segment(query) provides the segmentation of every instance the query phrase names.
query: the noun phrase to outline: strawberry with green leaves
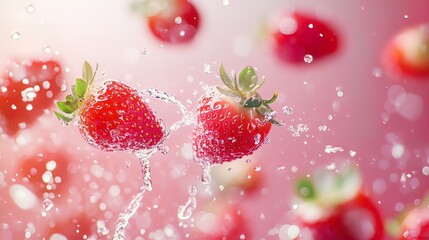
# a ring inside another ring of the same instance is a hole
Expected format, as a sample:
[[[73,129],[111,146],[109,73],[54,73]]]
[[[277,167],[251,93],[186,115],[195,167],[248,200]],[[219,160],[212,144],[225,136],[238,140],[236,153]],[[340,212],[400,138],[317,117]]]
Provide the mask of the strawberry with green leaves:
[[[55,113],[57,117],[67,123],[72,121],[76,117],[80,133],[84,139],[91,145],[99,149],[107,151],[133,151],[153,148],[164,139],[164,129],[162,121],[156,117],[154,113],[145,102],[137,90],[121,82],[114,80],[106,80],[95,86],[93,84],[95,73],[89,63],[85,62],[83,68],[83,77],[76,79],[76,84],[72,86],[72,94],[66,95],[66,101],[56,103],[58,107],[63,113]]]
[[[218,164],[231,161],[251,154],[263,144],[271,128],[272,124],[280,124],[272,118],[274,111],[268,106],[278,97],[276,92],[270,100],[263,100],[257,92],[264,82],[264,79],[259,79],[253,67],[247,67],[242,70],[238,78],[231,79],[225,72],[223,66],[220,67],[220,77],[225,86],[218,86],[209,88],[207,92],[200,98],[197,110],[197,123],[193,133],[193,149],[198,160],[214,164]]]
[[[384,231],[384,226],[379,212],[369,196],[364,193],[362,189],[362,180],[357,170],[353,168],[348,168],[337,171],[325,169],[321,169],[313,174],[312,178],[304,178],[298,181],[297,186],[297,193],[300,199],[296,213],[303,226],[307,227],[311,232],[313,239],[347,240],[376,240],[383,239]]]

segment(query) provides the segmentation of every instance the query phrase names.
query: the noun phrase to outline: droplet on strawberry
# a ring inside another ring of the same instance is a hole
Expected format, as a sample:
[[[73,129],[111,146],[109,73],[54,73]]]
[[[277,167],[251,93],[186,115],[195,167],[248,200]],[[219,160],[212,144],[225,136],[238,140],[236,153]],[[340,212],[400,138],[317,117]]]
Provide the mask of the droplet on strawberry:
[[[231,79],[225,72],[221,65],[220,72],[220,76],[225,86],[212,87],[200,98],[197,110],[197,124],[193,132],[193,149],[198,160],[208,162],[211,164],[218,164],[238,159],[251,154],[262,145],[270,130],[272,123],[279,124],[272,117],[273,110],[268,105],[276,100],[277,94],[276,92],[270,100],[263,100],[257,92],[262,85],[265,79],[259,79],[255,71],[252,67],[247,67],[242,70],[238,78]]]
[[[58,107],[63,113],[56,113],[57,117],[66,122],[72,121],[75,116],[78,116],[78,125],[80,133],[89,144],[102,150],[109,151],[133,151],[153,148],[161,142],[164,138],[164,126],[162,121],[156,117],[154,113],[145,102],[136,89],[134,89],[125,84],[115,80],[107,80],[94,87],[92,85],[95,75],[90,65],[86,61],[83,68],[83,77],[76,80],[76,84],[72,86],[72,94],[66,95],[66,101],[62,102],[57,102]]]
[[[143,13],[147,18],[149,27],[154,36],[160,40],[167,43],[186,43],[191,41],[198,32],[200,24],[200,16],[198,11],[190,0],[139,0],[134,3],[134,8],[138,11]]]
[[[339,44],[337,33],[334,29],[322,20],[314,16],[297,11],[290,14],[284,15],[277,21],[272,33],[274,40],[274,50],[278,58],[284,62],[297,64],[306,63],[311,63],[316,62],[320,59],[332,54],[337,51]]]
[[[16,135],[20,130],[28,127],[52,105],[56,96],[61,92],[61,67],[59,63],[53,60],[47,61],[34,60],[32,61],[23,61],[19,63],[10,64],[0,78],[0,130],[11,136]]]
[[[403,30],[394,36],[394,37],[387,46],[383,56],[386,67],[394,73],[404,73],[411,76],[420,77],[429,76],[429,24],[423,24]]]
[[[374,240],[382,239],[384,230],[382,219],[378,210],[370,198],[362,192],[361,185],[361,177],[355,168],[347,168],[336,172],[331,170],[323,169],[315,172],[312,178],[304,178],[297,182],[297,194],[302,200],[297,210],[297,214],[303,225],[310,230],[314,239],[344,239],[357,240],[361,239]]]

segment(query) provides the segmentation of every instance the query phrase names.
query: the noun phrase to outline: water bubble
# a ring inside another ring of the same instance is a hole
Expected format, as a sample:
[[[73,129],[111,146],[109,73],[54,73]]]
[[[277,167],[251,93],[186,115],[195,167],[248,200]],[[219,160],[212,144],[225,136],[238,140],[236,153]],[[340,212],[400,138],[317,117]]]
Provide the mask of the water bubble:
[[[37,94],[34,88],[31,87],[29,88],[24,89],[21,93],[22,99],[25,102],[29,102],[34,100],[34,99],[37,95]]]
[[[426,176],[428,176],[429,174],[429,166],[426,166],[422,168],[422,173]]]
[[[309,54],[306,54],[304,57],[304,62],[308,63],[309,64],[313,62],[313,56]]]
[[[66,84],[62,84],[61,87],[61,91],[64,92],[68,89],[67,88]]]
[[[351,157],[355,157],[357,154],[357,152],[352,150],[350,150],[349,153]]]
[[[308,131],[309,129],[308,125],[306,124],[297,124],[296,128],[292,125],[289,126],[288,129],[292,134],[292,136],[297,137],[301,136],[301,134]]]
[[[54,207],[54,203],[49,199],[45,199],[43,202],[43,207],[47,213],[48,212],[51,211]]]
[[[318,130],[322,132],[327,131],[328,127],[326,125],[322,125],[318,127]]]
[[[261,135],[260,134],[256,134],[254,138],[254,144],[257,145],[259,144],[261,139]]]
[[[139,49],[140,54],[145,55],[143,56],[147,55],[147,50],[148,49],[144,48],[140,50]]]
[[[49,54],[53,51],[52,50],[49,46],[45,46],[43,49],[43,52],[47,54]]]
[[[373,74],[376,78],[380,78],[383,74],[383,70],[380,68],[374,68],[373,70]]]
[[[262,170],[262,167],[260,166],[255,166],[254,169],[257,173],[258,172]]]
[[[282,112],[286,115],[292,115],[293,113],[293,108],[288,106],[284,106],[282,109]]]
[[[30,14],[34,13],[35,11],[34,5],[31,4],[26,7],[26,12]]]
[[[404,17],[404,19],[408,19],[409,18],[408,14],[405,14]]]
[[[333,115],[328,115],[328,120],[333,120]]]
[[[20,32],[16,31],[17,32],[13,32],[11,35],[11,39],[14,40],[18,40],[22,38],[22,36]]]
[[[204,72],[210,74],[211,72],[211,68],[210,64],[205,63],[203,67],[204,67]]]

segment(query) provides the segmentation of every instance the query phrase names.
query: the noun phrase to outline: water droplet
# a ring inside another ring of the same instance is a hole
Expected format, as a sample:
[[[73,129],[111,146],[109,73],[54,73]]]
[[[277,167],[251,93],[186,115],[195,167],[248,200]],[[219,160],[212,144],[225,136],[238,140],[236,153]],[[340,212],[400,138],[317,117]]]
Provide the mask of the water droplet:
[[[43,52],[47,54],[49,54],[53,51],[52,50],[49,46],[45,46],[43,49]]]
[[[254,169],[257,173],[258,172],[262,170],[262,167],[260,166],[255,166]]]
[[[333,115],[328,115],[328,120],[333,120]]]
[[[61,87],[61,91],[64,92],[68,89],[67,88],[66,84],[62,84]]]
[[[26,7],[26,12],[30,14],[34,13],[35,11],[35,10],[34,6],[31,4]]]
[[[309,54],[306,54],[304,57],[304,62],[308,63],[309,64],[313,62],[313,56]]]
[[[147,55],[147,50],[148,49],[144,48],[140,50],[139,49],[140,54],[145,55],[143,56]]]
[[[210,74],[211,72],[211,66],[209,64],[205,63],[204,66],[204,72]]]
[[[426,166],[422,168],[422,173],[426,176],[428,176],[429,174],[429,166]]]
[[[409,18],[408,14],[405,14],[404,17],[404,19],[408,19]]]
[[[293,113],[293,108],[288,106],[284,106],[282,109],[282,112],[286,115],[292,115]]]
[[[178,212],[177,215],[180,220],[187,220],[191,218],[192,214],[196,207],[197,202],[196,201],[196,196],[197,190],[196,186],[191,186],[190,190],[189,191],[189,197],[187,201],[184,205],[179,206]]]
[[[45,199],[43,202],[43,207],[47,213],[48,212],[51,211],[54,207],[54,203],[49,199]]]
[[[97,223],[97,232],[99,235],[106,236],[109,232],[109,231],[106,226],[104,221],[102,220],[98,220]]]
[[[16,31],[17,32],[13,32],[11,35],[11,39],[14,40],[18,40],[22,38],[22,36],[20,32]]]
[[[322,125],[318,127],[318,130],[322,132],[327,131],[328,127],[326,125]]]
[[[345,150],[341,147],[335,147],[331,145],[327,145],[326,147],[325,145],[325,153],[333,153],[342,152]]]
[[[351,157],[355,157],[357,154],[357,152],[352,150],[350,150],[349,153]]]
[[[383,70],[380,68],[374,68],[373,70],[373,74],[376,78],[380,78],[383,74]]]
[[[223,4],[224,6],[228,6],[230,3],[230,1],[228,0],[223,0]]]

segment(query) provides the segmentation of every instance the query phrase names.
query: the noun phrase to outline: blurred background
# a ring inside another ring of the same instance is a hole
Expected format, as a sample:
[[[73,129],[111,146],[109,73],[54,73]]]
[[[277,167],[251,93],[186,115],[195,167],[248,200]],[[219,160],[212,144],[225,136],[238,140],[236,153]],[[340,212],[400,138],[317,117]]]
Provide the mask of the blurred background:
[[[222,166],[212,166],[211,196],[201,182],[201,169],[193,159],[191,143],[192,126],[184,127],[173,133],[165,143],[168,153],[157,153],[151,158],[153,191],[145,193],[142,205],[131,219],[126,231],[126,239],[210,239],[202,234],[212,225],[234,226],[223,231],[234,232],[229,239],[300,239],[291,233],[290,226],[302,226],[293,212],[296,180],[320,168],[337,168],[348,165],[357,166],[363,178],[362,188],[379,210],[383,219],[394,218],[407,209],[420,205],[429,188],[429,110],[429,75],[397,71],[389,61],[393,61],[386,52],[395,37],[404,30],[429,22],[428,1],[341,1],[337,0],[303,1],[195,0],[191,3],[198,13],[199,24],[191,31],[194,36],[182,42],[171,42],[158,38],[147,24],[151,18],[133,9],[133,1],[92,0],[88,1],[41,0],[25,1],[0,1],[0,87],[5,86],[11,69],[23,61],[56,60],[61,68],[61,74],[55,81],[56,86],[68,89],[80,75],[84,60],[99,66],[98,79],[114,78],[123,81],[139,89],[154,88],[173,94],[193,112],[205,86],[220,84],[218,73],[221,62],[227,70],[237,72],[247,65],[256,67],[258,75],[267,78],[260,94],[268,99],[276,89],[280,96],[272,106],[277,112],[277,118],[286,125],[273,127],[267,142],[251,156]],[[63,98],[65,94],[58,92],[40,112],[27,109],[35,119],[21,126],[15,135],[0,129],[0,239],[112,239],[118,216],[127,206],[142,184],[142,174],[138,159],[130,153],[103,152],[89,146],[80,135],[76,126],[63,126],[54,115],[54,100]],[[326,24],[336,37],[337,45],[331,52],[294,62],[280,58],[274,33],[283,27],[297,27],[281,17],[294,12],[301,12]],[[182,118],[176,107],[148,96],[149,104],[168,126]],[[197,187],[197,204],[191,219],[178,219],[178,208],[188,200],[191,186]],[[386,232],[382,239],[393,239]],[[215,234],[212,239],[223,239]]]

